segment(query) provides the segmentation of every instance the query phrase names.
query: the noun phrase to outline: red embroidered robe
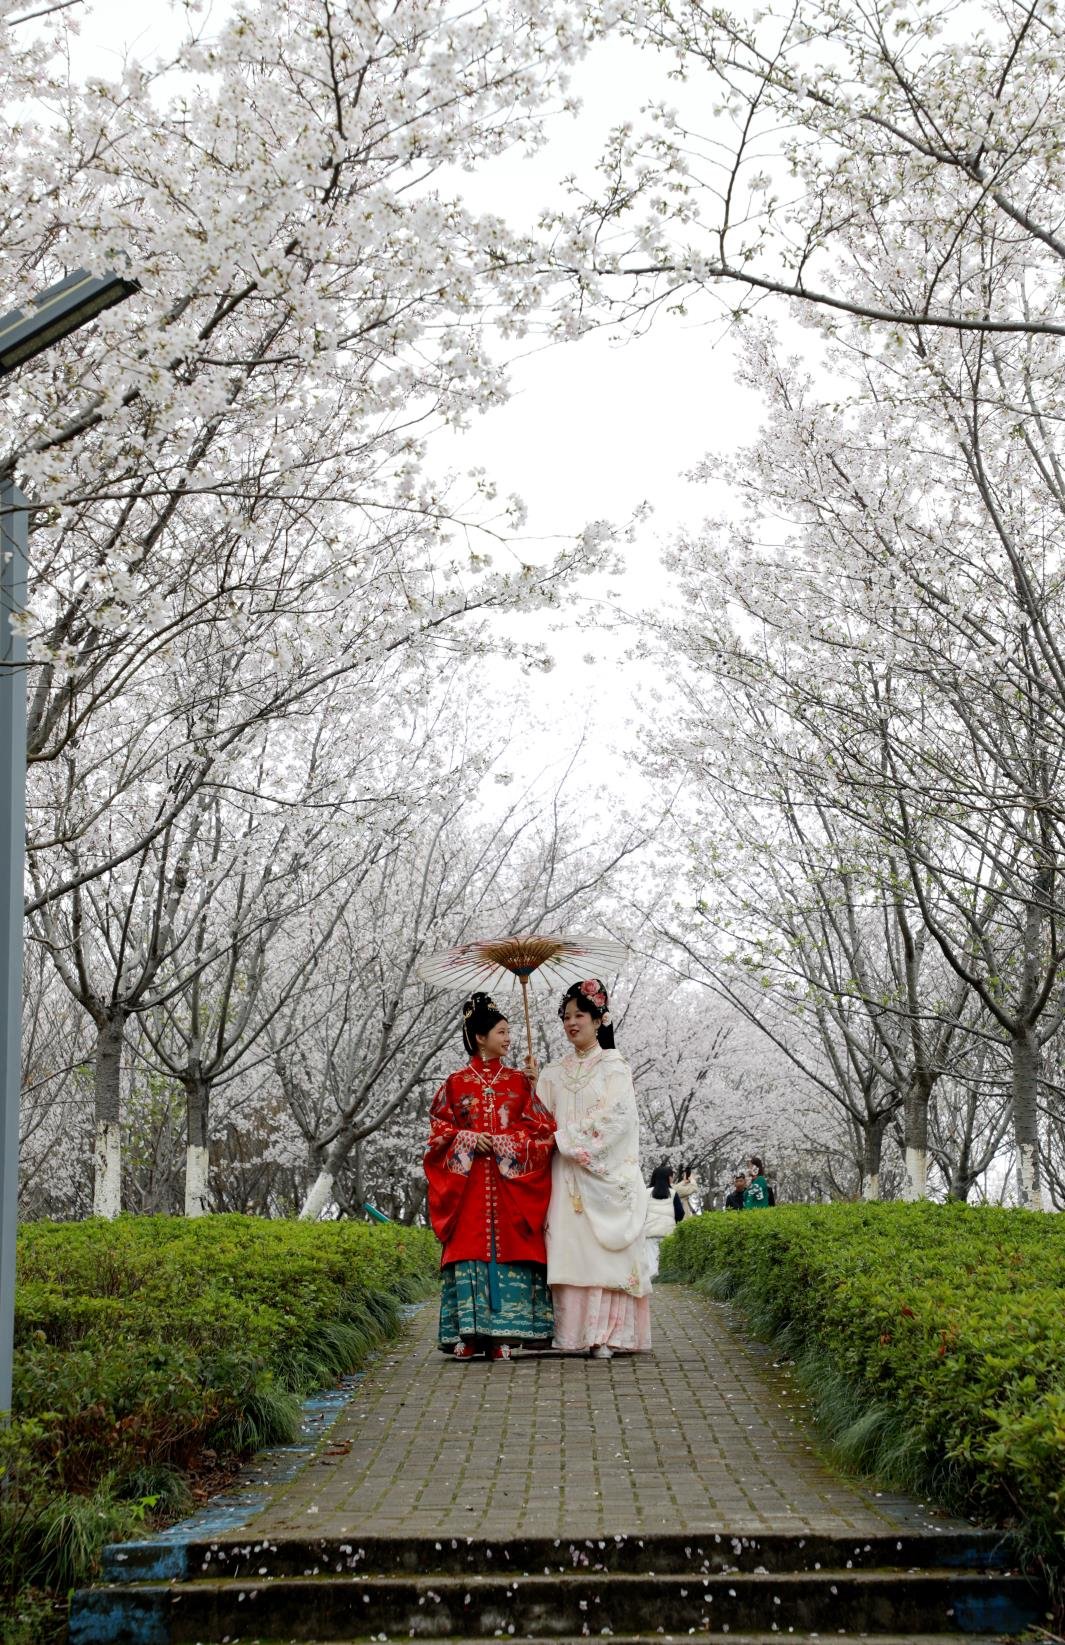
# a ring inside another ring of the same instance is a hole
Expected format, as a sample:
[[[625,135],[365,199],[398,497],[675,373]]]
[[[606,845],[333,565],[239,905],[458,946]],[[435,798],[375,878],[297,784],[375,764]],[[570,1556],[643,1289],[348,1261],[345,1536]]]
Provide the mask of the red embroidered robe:
[[[430,1112],[430,1138],[424,1162],[431,1224],[443,1247],[441,1266],[464,1260],[547,1263],[543,1229],[551,1191],[550,1165],[554,1144],[554,1120],[539,1101],[523,1072],[504,1066],[498,1058],[487,1062],[475,1056],[466,1067],[450,1075],[435,1095]],[[492,1137],[492,1153],[476,1153],[473,1139],[481,1132]]]

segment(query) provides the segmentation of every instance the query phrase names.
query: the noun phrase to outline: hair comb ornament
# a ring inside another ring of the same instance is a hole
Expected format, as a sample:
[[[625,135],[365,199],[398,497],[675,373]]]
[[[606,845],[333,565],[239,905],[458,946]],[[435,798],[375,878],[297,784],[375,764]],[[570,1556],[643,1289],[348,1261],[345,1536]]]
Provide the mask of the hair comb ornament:
[[[498,1007],[492,998],[482,993],[478,992],[465,1002],[463,1009],[463,1017],[465,1021],[479,1010],[486,1010],[499,1011]]]

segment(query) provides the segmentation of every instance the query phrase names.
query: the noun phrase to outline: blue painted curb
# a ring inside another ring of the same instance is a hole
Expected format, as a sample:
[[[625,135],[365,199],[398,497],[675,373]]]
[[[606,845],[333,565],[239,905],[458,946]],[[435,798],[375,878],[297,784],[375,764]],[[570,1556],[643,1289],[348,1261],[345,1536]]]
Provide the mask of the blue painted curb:
[[[145,1541],[118,1544],[105,1548],[102,1561],[104,1580],[111,1582],[121,1581],[184,1580],[188,1573],[188,1544],[183,1542],[168,1544],[160,1539],[146,1539]]]
[[[169,1597],[166,1589],[151,1597],[135,1596],[105,1589],[79,1591],[71,1610],[67,1638],[70,1645],[170,1645],[171,1638]]]
[[[328,1433],[355,1392],[363,1372],[343,1378],[336,1388],[308,1397],[302,1405],[299,1442],[275,1447],[257,1454],[241,1472],[234,1486],[210,1501],[196,1513],[155,1536],[142,1540],[111,1545],[104,1550],[102,1564],[103,1580],[111,1582],[183,1578],[186,1573],[188,1544],[239,1531],[266,1506],[271,1488],[294,1479],[314,1454],[322,1438]]]
[[[150,1538],[107,1546],[102,1555],[102,1582],[111,1585],[79,1590],[72,1596],[68,1627],[68,1645],[170,1645],[170,1600],[165,1590],[150,1598],[123,1593],[121,1584],[154,1581],[182,1581],[188,1579],[190,1545],[239,1531],[266,1506],[272,1488],[295,1478],[315,1453],[323,1437],[331,1430],[365,1375],[364,1371],[341,1378],[335,1387],[312,1394],[302,1402],[298,1441],[257,1453],[241,1471],[232,1488],[214,1498],[194,1514]],[[427,1304],[421,1302],[401,1306],[401,1317],[407,1321]]]
[[[963,1595],[954,1601],[954,1623],[959,1632],[992,1636],[999,1635],[1015,1636],[1046,1621],[1046,1604],[1033,1588],[1031,1602],[1021,1605],[1013,1598],[990,1592],[986,1595]]]

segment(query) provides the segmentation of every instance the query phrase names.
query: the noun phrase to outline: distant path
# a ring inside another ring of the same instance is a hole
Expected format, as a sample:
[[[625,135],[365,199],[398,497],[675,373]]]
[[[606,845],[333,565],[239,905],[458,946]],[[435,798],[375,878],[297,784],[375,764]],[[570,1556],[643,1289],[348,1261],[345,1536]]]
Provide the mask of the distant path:
[[[243,1536],[560,1537],[677,1532],[866,1534],[956,1525],[899,1497],[878,1496],[846,1481],[819,1457],[805,1425],[800,1397],[767,1350],[742,1338],[729,1324],[729,1311],[682,1286],[662,1286],[653,1293],[655,1355],[593,1363],[583,1358],[532,1355],[509,1363],[451,1363],[435,1349],[436,1302],[421,1310],[407,1333],[381,1357],[333,1428],[323,1449],[295,1480],[277,1489]]]

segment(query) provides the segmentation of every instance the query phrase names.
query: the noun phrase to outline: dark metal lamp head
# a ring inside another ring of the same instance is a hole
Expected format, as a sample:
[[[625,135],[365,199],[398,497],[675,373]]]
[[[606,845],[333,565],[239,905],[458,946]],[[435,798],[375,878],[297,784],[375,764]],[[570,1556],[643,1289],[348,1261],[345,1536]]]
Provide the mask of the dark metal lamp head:
[[[117,304],[139,289],[139,283],[132,279],[111,273],[96,277],[83,269],[77,269],[34,299],[28,308],[12,310],[0,318],[0,376],[6,375],[82,325],[104,310]]]

